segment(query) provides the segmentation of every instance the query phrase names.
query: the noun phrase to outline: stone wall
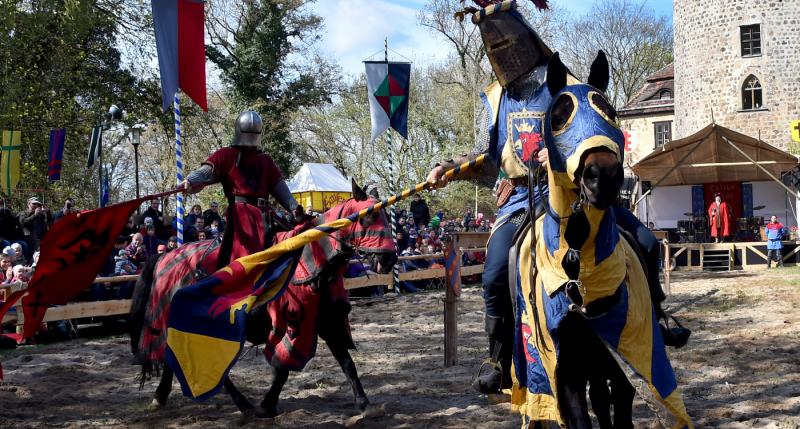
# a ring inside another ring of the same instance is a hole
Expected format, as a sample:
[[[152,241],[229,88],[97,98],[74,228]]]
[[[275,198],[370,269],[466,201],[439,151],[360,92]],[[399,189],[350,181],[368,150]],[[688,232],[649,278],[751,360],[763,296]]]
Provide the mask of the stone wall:
[[[800,119],[800,0],[674,0],[675,111],[674,140],[694,133],[710,123],[713,115],[716,123],[754,137],[760,133],[762,140],[784,150],[789,150],[791,139],[789,127],[791,120]],[[742,84],[751,73],[760,80],[763,90],[763,109],[755,111],[742,111]],[[741,57],[740,25],[760,24],[762,55],[748,58]]]
[[[674,115],[670,113],[663,114],[620,117],[620,128],[629,133],[630,147],[630,151],[625,153],[625,165],[629,166],[634,164],[651,153],[655,148],[655,136],[654,123],[670,121],[674,123],[672,129],[674,135],[675,128]]]

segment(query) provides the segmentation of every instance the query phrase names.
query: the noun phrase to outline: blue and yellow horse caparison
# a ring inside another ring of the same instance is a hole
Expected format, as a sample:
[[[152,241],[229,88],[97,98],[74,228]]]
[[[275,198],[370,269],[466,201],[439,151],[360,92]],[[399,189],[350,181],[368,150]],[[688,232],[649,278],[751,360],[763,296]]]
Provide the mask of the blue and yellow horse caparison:
[[[559,406],[560,378],[565,378],[558,368],[568,360],[585,362],[590,356],[568,356],[574,349],[567,347],[570,321],[576,320],[599,338],[649,405],[656,407],[659,418],[670,428],[693,428],[685,409],[654,313],[645,272],[634,248],[621,235],[610,207],[618,192],[621,181],[624,138],[616,123],[616,113],[603,94],[608,84],[608,62],[601,51],[593,66],[587,84],[567,84],[568,72],[556,53],[551,60],[546,79],[553,98],[544,120],[544,139],[548,152],[547,176],[549,192],[545,214],[536,219],[518,246],[515,304],[516,319],[512,403],[523,415],[523,427],[533,427],[533,422],[548,421],[569,426],[566,410]],[[614,159],[614,164],[593,177],[588,160],[599,152]]]

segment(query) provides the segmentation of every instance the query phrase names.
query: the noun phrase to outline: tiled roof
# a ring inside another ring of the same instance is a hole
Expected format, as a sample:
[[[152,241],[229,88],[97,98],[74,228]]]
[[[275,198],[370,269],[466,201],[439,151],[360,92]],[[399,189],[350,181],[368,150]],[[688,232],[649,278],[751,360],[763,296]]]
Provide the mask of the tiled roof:
[[[669,112],[674,110],[674,68],[673,64],[669,64],[646,78],[647,83],[634,94],[631,98],[617,113],[621,116],[627,116],[654,113],[662,113]],[[665,90],[669,91],[671,97],[667,99],[661,99],[661,93]]]

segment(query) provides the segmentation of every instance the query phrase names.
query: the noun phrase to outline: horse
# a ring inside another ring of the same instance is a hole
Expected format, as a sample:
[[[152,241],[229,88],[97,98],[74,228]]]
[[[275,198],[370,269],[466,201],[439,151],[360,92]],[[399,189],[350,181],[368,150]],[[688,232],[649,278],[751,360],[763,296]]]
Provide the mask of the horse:
[[[556,53],[549,61],[546,84],[553,98],[544,116],[544,143],[548,151],[548,162],[545,171],[530,171],[532,187],[546,180],[549,192],[539,216],[522,231],[513,250],[515,280],[512,284],[516,320],[514,348],[515,367],[512,400],[523,416],[523,424],[534,427],[553,422],[571,429],[592,428],[586,397],[586,385],[591,385],[589,395],[602,428],[632,428],[633,380],[637,386],[647,385],[639,390],[664,410],[671,427],[692,427],[679,393],[652,305],[644,260],[633,239],[617,226],[613,206],[623,182],[624,135],[616,124],[616,112],[604,95],[609,81],[608,61],[601,50],[592,64],[587,83],[568,83],[568,71]],[[615,418],[612,424],[608,408],[612,404]],[[612,395],[608,398],[609,381]]]
[[[373,271],[384,274],[389,272],[398,258],[385,213],[381,210],[364,217],[347,228],[305,246],[292,281],[285,292],[273,302],[254,308],[247,317],[246,339],[254,344],[265,344],[264,352],[274,371],[273,383],[259,408],[254,407],[238,390],[228,376],[223,385],[241,412],[253,412],[260,417],[276,416],[278,397],[290,370],[300,371],[315,354],[318,335],[324,339],[353,389],[356,407],[363,411],[369,403],[348,350],[355,348],[351,337],[348,316],[350,308],[348,296],[343,284],[343,274],[351,257],[357,252],[367,258]],[[216,265],[220,241],[209,240],[182,246],[172,252],[148,261],[135,287],[131,310],[131,349],[142,365],[141,388],[150,375],[161,370],[161,378],[149,409],[155,410],[165,406],[172,387],[173,371],[163,363],[170,298],[180,289],[194,282],[197,273],[210,272]],[[315,223],[321,223],[353,214],[376,203],[378,198],[376,191],[369,195],[353,181],[353,197],[328,210]],[[286,238],[294,232],[276,234],[279,240]]]

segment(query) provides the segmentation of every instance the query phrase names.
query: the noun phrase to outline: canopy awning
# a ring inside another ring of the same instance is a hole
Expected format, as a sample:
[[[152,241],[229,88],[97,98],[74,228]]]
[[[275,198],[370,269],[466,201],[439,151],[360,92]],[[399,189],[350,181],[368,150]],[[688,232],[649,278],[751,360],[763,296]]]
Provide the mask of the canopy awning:
[[[781,172],[789,171],[799,163],[797,157],[759,140],[715,124],[711,124],[689,137],[670,142],[647,156],[631,167],[635,174],[643,181],[649,181],[655,186],[694,185],[722,182],[747,182],[773,180],[759,166],[764,168],[776,177],[780,177]],[[748,156],[743,155],[737,147]],[[732,146],[725,139],[736,146]]]
[[[352,190],[351,182],[338,170],[332,164],[310,163],[304,163],[302,166],[289,182],[288,185],[291,193],[310,192],[341,192],[350,193]]]

